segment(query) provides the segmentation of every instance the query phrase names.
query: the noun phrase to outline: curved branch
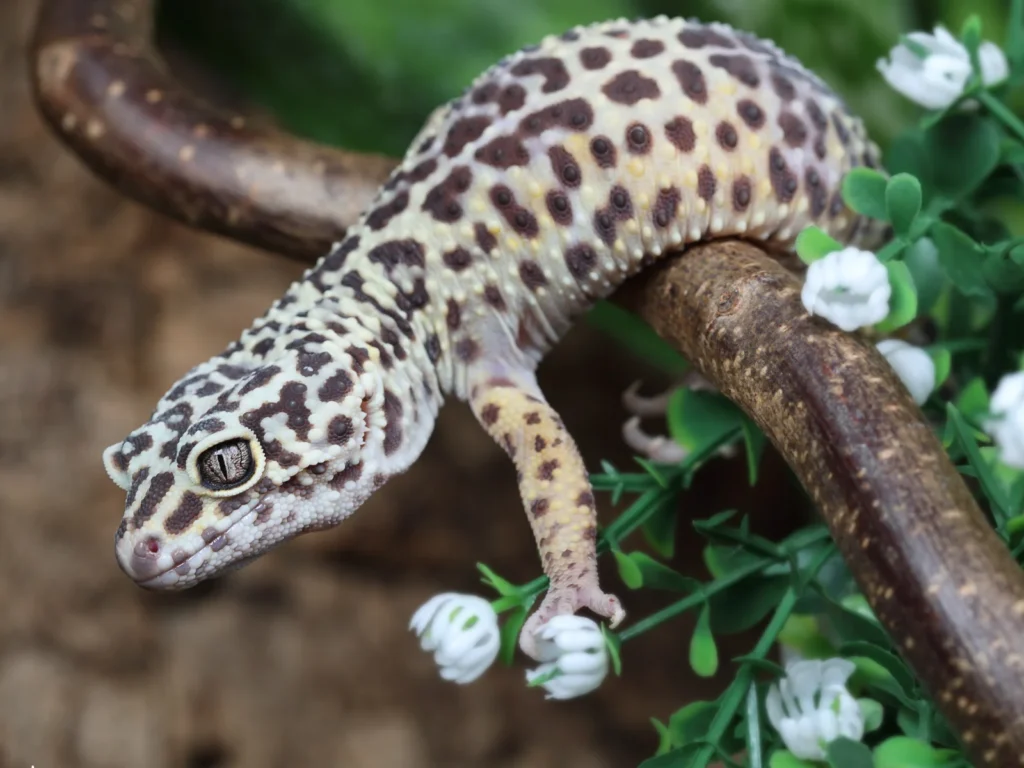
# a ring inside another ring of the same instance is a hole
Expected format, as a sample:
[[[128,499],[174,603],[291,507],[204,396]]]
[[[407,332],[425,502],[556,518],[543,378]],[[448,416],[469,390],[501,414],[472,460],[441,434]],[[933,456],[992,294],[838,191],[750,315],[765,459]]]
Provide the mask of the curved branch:
[[[33,88],[38,107],[56,133],[92,170],[129,197],[189,225],[310,262],[326,252],[367,206],[396,162],[390,158],[347,152],[308,142],[270,128],[253,126],[242,116],[222,113],[182,88],[169,76],[152,42],[153,0],[43,0],[31,48]]]
[[[808,315],[801,303],[799,280],[759,249],[744,243],[728,241],[694,247],[628,288],[621,298],[759,424],[810,492],[852,572],[880,620],[956,731],[976,766],[1017,766],[1024,744],[1024,574],[986,520],[936,436],[888,364],[870,344]]]

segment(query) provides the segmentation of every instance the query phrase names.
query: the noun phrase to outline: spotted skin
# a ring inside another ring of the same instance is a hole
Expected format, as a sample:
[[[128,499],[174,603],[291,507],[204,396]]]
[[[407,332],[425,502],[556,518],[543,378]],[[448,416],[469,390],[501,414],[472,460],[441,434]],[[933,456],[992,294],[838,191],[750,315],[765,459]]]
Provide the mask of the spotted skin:
[[[689,243],[727,237],[749,238],[775,254],[790,255],[796,234],[813,223],[843,242],[875,245],[881,233],[845,208],[839,195],[841,179],[854,166],[878,167],[878,151],[861,124],[823,82],[770,43],[721,25],[660,17],[649,21],[616,21],[574,29],[517,52],[480,76],[462,96],[434,112],[359,224],[220,355],[195,367],[161,399],[149,421],[103,454],[109,474],[127,493],[124,517],[116,535],[116,557],[124,570],[147,588],[183,588],[237,566],[300,533],[336,525],[392,476],[405,470],[424,449],[444,395],[468,401],[481,424],[511,456],[551,590],[520,636],[523,649],[535,655],[532,631],[553,615],[588,607],[615,623],[624,616],[619,601],[598,587],[595,563],[596,522],[592,489],[575,444],[537,386],[534,368],[580,314],[639,270]],[[227,488],[203,474],[224,445],[247,446],[251,456],[246,477]]]

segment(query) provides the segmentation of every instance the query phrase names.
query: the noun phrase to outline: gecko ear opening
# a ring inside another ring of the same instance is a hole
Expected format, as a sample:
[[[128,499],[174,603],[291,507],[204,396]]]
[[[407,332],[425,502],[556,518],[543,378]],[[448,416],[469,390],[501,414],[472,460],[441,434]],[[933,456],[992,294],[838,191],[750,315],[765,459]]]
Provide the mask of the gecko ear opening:
[[[130,488],[131,484],[129,476],[125,469],[125,460],[121,449],[123,444],[121,443],[116,443],[105,449],[103,453],[103,461],[104,467],[109,477],[118,487],[127,492]]]

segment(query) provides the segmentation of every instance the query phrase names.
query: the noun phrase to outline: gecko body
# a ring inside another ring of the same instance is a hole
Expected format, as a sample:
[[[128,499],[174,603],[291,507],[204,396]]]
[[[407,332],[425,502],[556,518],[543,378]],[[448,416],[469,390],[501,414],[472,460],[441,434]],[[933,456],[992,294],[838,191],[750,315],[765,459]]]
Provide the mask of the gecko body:
[[[858,165],[878,166],[879,154],[860,123],[822,81],[772,44],[726,26],[662,18],[579,27],[523,49],[481,75],[461,97],[435,111],[359,223],[223,353],[195,367],[162,397],[149,421],[103,453],[109,475],[128,495],[116,536],[116,559],[134,580],[150,588],[183,588],[239,565],[298,534],[340,523],[388,479],[408,468],[424,448],[445,395],[468,401],[480,422],[511,458],[551,589],[520,636],[524,650],[533,652],[532,632],[551,616],[587,607],[617,623],[624,613],[617,599],[599,588],[595,564],[595,503],[585,469],[571,437],[535,382],[536,365],[584,310],[667,252],[710,238],[743,237],[785,254],[802,228],[815,224],[843,242],[873,242],[879,232],[844,206],[838,191],[845,172]]]

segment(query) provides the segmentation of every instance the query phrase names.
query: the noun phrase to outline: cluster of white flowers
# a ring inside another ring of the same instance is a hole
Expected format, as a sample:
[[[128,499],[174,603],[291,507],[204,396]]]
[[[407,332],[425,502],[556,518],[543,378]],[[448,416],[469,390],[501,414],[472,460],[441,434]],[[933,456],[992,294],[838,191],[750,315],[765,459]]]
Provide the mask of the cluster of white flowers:
[[[971,59],[967,48],[943,27],[938,25],[933,34],[913,32],[907,35],[905,42],[891,49],[888,60],[880,59],[877,63],[877,68],[892,88],[916,103],[928,109],[944,109],[956,101],[962,94],[972,71]],[[979,47],[978,54],[981,79],[985,86],[997,85],[1009,76],[1007,57],[997,44],[985,40]]]
[[[801,295],[802,301],[809,314],[822,316],[843,330],[851,331],[880,322],[888,315],[891,292],[888,271],[873,253],[852,246],[833,252],[814,262],[808,268]]]
[[[856,669],[853,663],[840,657],[826,660],[801,660],[789,665],[786,670],[786,676],[769,689],[765,702],[767,715],[774,728],[780,733],[787,748],[795,757],[806,760],[825,760],[827,744],[840,737],[858,741],[864,736],[865,718],[860,706],[846,688],[846,682]]]
[[[1024,469],[1024,370],[1003,376],[992,395],[989,410],[992,417],[986,422],[985,427],[994,440],[1000,451],[1000,460],[1009,467]]]
[[[493,664],[500,650],[500,634],[496,613],[491,603],[477,596],[454,593],[443,593],[430,599],[415,612],[409,626],[420,638],[422,649],[433,653],[443,679],[462,684],[476,680]],[[540,667],[526,672],[529,684],[539,679],[549,698],[568,699],[584,695],[598,688],[607,674],[609,663],[607,647],[599,626],[591,619],[573,615],[562,615],[552,618],[537,631]]]

